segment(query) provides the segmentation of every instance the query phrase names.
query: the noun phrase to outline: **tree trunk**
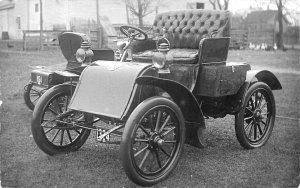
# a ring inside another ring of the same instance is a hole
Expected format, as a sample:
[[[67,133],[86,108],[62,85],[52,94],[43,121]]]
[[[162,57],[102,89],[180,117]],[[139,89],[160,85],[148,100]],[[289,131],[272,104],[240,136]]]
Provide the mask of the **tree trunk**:
[[[141,2],[141,0],[137,0],[138,6],[138,13],[137,17],[138,15],[139,27],[141,27],[143,26],[143,10]]]
[[[278,8],[278,23],[279,29],[277,41],[278,42],[277,44],[277,48],[279,49],[283,49],[283,17],[282,8],[283,10],[282,0],[278,0],[277,6]]]
[[[216,10],[216,0],[209,0],[209,1],[213,7],[213,10]]]
[[[40,50],[43,50],[43,5],[42,0],[40,0]]]

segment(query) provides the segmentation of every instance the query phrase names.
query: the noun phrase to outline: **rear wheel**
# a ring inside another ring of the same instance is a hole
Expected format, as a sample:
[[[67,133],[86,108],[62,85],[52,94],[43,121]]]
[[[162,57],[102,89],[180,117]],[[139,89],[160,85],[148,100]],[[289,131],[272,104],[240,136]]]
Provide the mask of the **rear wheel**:
[[[244,148],[249,149],[257,148],[262,146],[266,143],[270,136],[274,126],[275,116],[275,102],[274,97],[272,91],[269,86],[261,82],[257,82],[251,85],[246,94],[243,106],[239,113],[235,116],[235,125],[236,135],[239,142]]]
[[[31,82],[29,83],[24,88],[24,95],[23,93],[25,103],[30,110],[33,110],[36,104],[40,98],[47,89],[43,88],[42,88]]]
[[[82,124],[92,121],[92,116],[78,111],[68,111],[68,105],[72,95],[71,92],[71,85],[59,85],[49,89],[40,99],[33,111],[33,116],[31,126],[33,137],[36,143],[41,150],[50,155],[75,151],[79,149],[85,142],[90,134],[90,130],[78,127],[71,123]],[[72,91],[74,91],[74,86],[72,86]]]
[[[185,130],[184,119],[179,107],[171,100],[161,97],[152,97],[139,104],[132,113],[126,123],[122,138],[122,141],[120,151],[121,160],[126,173],[131,180],[137,184],[147,186],[155,184],[166,178],[176,166],[182,151],[185,139]]]

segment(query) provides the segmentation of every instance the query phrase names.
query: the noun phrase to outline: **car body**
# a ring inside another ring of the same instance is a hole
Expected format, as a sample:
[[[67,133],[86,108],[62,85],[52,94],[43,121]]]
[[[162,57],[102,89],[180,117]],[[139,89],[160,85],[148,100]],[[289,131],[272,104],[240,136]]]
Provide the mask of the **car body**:
[[[161,36],[149,39],[146,33],[140,29],[132,26],[121,26],[120,30],[127,37],[127,41],[119,42],[115,61],[99,60],[94,61],[82,71],[76,87],[68,83],[64,83],[53,87],[46,92],[39,101],[33,113],[32,126],[33,138],[41,150],[50,155],[75,151],[81,147],[88,137],[91,130],[97,131],[97,141],[111,143],[111,136],[121,136],[120,156],[123,167],[128,177],[134,182],[140,185],[147,186],[155,184],[166,178],[176,166],[182,152],[184,143],[200,148],[205,147],[205,118],[222,118],[229,114],[235,116],[235,128],[238,141],[245,149],[252,149],[262,147],[267,141],[271,134],[275,119],[275,102],[272,90],[281,89],[281,84],[273,73],[267,70],[252,70],[249,64],[241,62],[227,62],[228,49],[230,40],[229,33],[230,13],[226,11],[194,10],[172,11],[157,15],[153,29]],[[102,126],[104,124],[112,125],[112,127]]]

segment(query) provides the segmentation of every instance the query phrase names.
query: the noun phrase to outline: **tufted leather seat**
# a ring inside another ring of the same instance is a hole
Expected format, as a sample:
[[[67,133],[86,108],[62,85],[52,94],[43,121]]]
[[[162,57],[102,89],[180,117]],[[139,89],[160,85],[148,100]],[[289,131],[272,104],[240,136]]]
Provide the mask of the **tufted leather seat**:
[[[208,10],[198,9],[196,10],[190,10],[172,11],[159,14],[156,17],[153,25],[153,29],[154,35],[162,35],[164,27],[166,31],[166,36],[170,43],[170,49],[169,53],[173,55],[174,60],[173,63],[197,63],[199,55],[199,46],[201,39],[210,37],[211,34],[216,31],[215,37],[230,37],[230,12],[226,11]],[[133,45],[133,61],[151,62],[152,56],[155,50],[155,41],[151,40],[144,43],[140,42]]]

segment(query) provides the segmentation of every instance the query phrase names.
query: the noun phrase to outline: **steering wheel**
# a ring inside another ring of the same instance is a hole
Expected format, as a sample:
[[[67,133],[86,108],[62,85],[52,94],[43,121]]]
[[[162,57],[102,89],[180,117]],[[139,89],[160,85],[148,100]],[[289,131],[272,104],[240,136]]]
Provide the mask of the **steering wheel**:
[[[120,31],[126,36],[130,38],[131,36],[134,40],[141,41],[147,40],[148,37],[146,33],[142,30],[138,28],[133,26],[124,25],[120,27]]]

